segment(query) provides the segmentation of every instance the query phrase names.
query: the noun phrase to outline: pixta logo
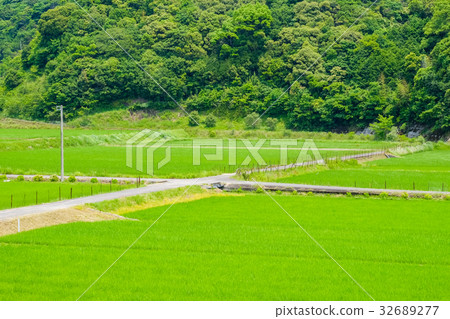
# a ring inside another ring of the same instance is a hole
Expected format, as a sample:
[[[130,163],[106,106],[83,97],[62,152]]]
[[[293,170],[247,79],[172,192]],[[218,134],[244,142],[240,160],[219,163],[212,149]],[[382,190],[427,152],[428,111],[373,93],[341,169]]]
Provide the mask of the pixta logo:
[[[235,170],[251,166],[265,167],[270,164],[278,166],[295,165],[299,163],[324,164],[322,157],[313,140],[300,141],[295,139],[258,139],[254,140],[244,139],[197,139],[178,141],[168,138],[161,133],[150,130],[143,130],[128,140],[126,144],[126,163],[128,167],[135,167],[138,171],[145,172],[150,175],[154,175],[154,171],[160,169],[172,161],[172,152],[178,150],[180,154],[175,157],[180,163],[171,163],[177,165],[181,163],[184,165],[200,166],[206,164],[212,167],[216,164],[221,167],[225,166]]]
[[[160,169],[171,161],[171,146],[164,146],[168,140],[161,133],[150,130],[143,130],[136,134],[126,142],[126,165],[131,168],[135,167],[139,171],[144,172],[144,149],[146,153],[146,172],[150,175],[154,175],[154,168],[156,163],[157,169]],[[155,163],[155,151],[164,147],[165,149],[165,156]]]

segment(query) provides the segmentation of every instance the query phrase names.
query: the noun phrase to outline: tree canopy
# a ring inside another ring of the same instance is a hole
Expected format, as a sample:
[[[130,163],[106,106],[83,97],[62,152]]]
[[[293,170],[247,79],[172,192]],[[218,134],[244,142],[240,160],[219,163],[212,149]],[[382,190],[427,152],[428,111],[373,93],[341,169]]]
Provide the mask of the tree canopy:
[[[357,21],[372,1],[336,0],[127,0],[78,0],[82,7],[106,30],[107,34],[76,4],[68,0],[0,0],[0,110],[4,115],[32,119],[50,119],[56,116],[54,105],[64,104],[69,118],[109,109],[115,105],[135,100],[144,101],[142,109],[168,109],[177,107],[159,85],[190,111],[205,111],[223,115],[244,117],[254,112],[285,121],[290,128],[301,130],[357,130],[367,127],[381,116],[392,119],[394,126],[405,128],[420,128],[431,134],[443,135],[450,131],[450,2],[441,0],[380,0]]]

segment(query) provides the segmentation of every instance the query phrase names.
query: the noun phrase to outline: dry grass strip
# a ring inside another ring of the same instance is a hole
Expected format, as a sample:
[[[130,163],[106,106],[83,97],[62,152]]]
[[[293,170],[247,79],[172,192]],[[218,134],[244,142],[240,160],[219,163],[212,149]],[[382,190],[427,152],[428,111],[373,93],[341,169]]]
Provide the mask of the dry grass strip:
[[[39,214],[24,216],[20,218],[20,228],[21,232],[51,226],[76,222],[92,222],[108,220],[123,219],[124,217],[98,211],[94,209],[86,207],[80,208],[72,208]],[[18,233],[18,219],[12,219],[10,220],[0,221],[0,236],[4,236],[6,235]]]

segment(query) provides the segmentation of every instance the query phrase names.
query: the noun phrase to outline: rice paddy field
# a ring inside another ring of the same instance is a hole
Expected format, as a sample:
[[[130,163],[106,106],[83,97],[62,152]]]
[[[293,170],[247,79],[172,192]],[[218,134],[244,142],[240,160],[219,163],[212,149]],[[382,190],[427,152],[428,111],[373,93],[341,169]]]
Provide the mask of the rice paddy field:
[[[173,205],[167,212],[80,300],[371,300],[266,194],[245,194],[212,197]],[[323,196],[280,195],[272,194],[275,200],[350,273],[361,286],[376,300],[450,300],[450,263],[450,229],[449,202],[440,200],[359,198]],[[75,300],[170,206],[160,206],[124,215],[137,220],[119,220],[90,223],[77,223],[55,226],[0,238],[0,300]]]
[[[399,158],[393,158],[377,160],[364,163],[363,165],[319,170],[306,170],[298,169],[282,175],[273,174],[270,179],[278,182],[308,184],[341,186],[373,188],[381,188],[413,190],[449,191],[450,187],[450,149],[438,150],[422,152],[403,156]]]
[[[114,191],[118,191],[126,188],[137,187],[133,185],[106,184],[92,183],[76,183],[42,182],[30,182],[26,181],[20,182],[15,181],[5,182],[0,181],[0,209],[5,209],[45,203],[62,200],[87,196]]]
[[[209,143],[217,143],[220,153],[218,158],[206,158],[217,151],[211,146],[205,145],[200,146],[201,161],[199,165],[193,163],[194,152],[193,148],[194,140],[187,138],[177,138],[186,134],[183,130],[160,131],[168,138],[162,148],[156,150],[153,171],[151,175],[157,177],[193,177],[220,174],[226,172],[233,172],[240,167],[249,168],[259,165],[272,165],[280,163],[280,148],[279,143],[283,140],[262,140],[238,138],[232,139],[236,144],[236,161],[229,160],[235,156],[229,152],[230,139],[209,139]],[[126,166],[126,142],[139,130],[98,130],[65,128],[65,161],[66,173],[70,175],[113,176],[147,176],[147,167],[146,148],[144,152],[144,166],[138,170],[135,162],[131,168]],[[0,174],[58,174],[60,165],[59,136],[59,128],[39,128],[35,129],[25,128],[0,128]],[[369,140],[326,140],[314,141],[323,158],[355,154],[388,147],[396,144]],[[307,160],[313,155],[311,151],[305,156],[299,157],[305,139],[289,139],[289,143],[296,143],[288,146],[287,163],[299,161]],[[165,157],[167,148],[170,148],[171,161],[159,169],[156,164]],[[248,146],[257,148],[264,162],[258,162],[247,148]],[[249,155],[249,160],[244,162]]]
[[[194,164],[193,159],[192,139],[183,143],[175,142],[157,150],[154,154],[154,177],[192,177],[218,174],[226,172],[233,172],[240,167],[253,167],[257,165],[257,161],[245,147],[237,145],[235,164],[229,161],[229,149],[225,144],[222,149],[222,153],[218,159],[209,159],[204,156],[216,154],[216,150],[210,147],[200,147],[200,165]],[[136,169],[135,161],[132,168],[126,166],[126,148],[123,144],[118,146],[98,145],[96,146],[89,146],[69,147],[65,148],[65,169],[67,174],[72,175],[103,176],[143,176],[147,174],[147,161],[146,150],[144,150],[144,163],[142,171]],[[60,165],[60,152],[58,148],[16,150],[0,151],[0,173],[21,174],[58,174]],[[272,147],[262,147],[259,153],[266,164],[276,164],[280,162],[280,149]],[[363,150],[353,150],[335,148],[331,149],[318,149],[323,158],[367,152]],[[295,149],[289,149],[287,159],[289,163],[314,157],[312,151],[308,151],[306,155],[299,158],[301,151],[299,147]],[[168,147],[170,147],[171,160],[168,164],[158,169],[157,164],[165,158]],[[246,165],[242,165],[249,155],[250,160]]]

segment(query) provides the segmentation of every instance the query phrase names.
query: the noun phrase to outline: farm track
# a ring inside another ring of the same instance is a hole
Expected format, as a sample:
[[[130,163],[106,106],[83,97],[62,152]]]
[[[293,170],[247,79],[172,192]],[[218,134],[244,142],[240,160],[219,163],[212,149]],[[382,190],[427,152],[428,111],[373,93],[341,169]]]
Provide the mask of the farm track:
[[[247,190],[254,190],[260,187],[269,190],[274,190],[289,191],[322,193],[341,194],[360,194],[379,195],[384,192],[397,197],[405,192],[410,196],[422,196],[426,194],[439,196],[450,195],[450,192],[428,191],[420,191],[393,189],[380,189],[315,185],[283,183],[248,181],[239,181],[231,178],[237,174],[233,173],[194,179],[172,179],[140,178],[141,182],[151,183],[150,185],[138,188],[130,189],[67,200],[43,204],[10,209],[4,210],[0,210],[0,220],[16,219],[23,216],[48,212],[69,208],[86,204],[93,203],[156,192],[195,185],[211,185],[228,190],[234,190],[238,189]],[[270,167],[257,170],[258,172],[281,170],[295,167],[319,164],[323,164],[324,160],[317,160],[308,162]],[[384,154],[382,151],[345,156],[341,157],[342,160],[367,158]],[[99,182],[109,182],[113,179],[123,182],[135,182],[138,178],[124,177],[96,177]],[[83,176],[85,177],[77,177],[77,180],[87,182],[93,177]],[[25,175],[24,178],[28,180],[32,179],[33,175]],[[7,175],[7,178],[16,178],[18,175]],[[42,176],[45,178],[50,178],[50,176]]]
[[[407,193],[411,196],[420,196],[425,194],[438,195],[450,195],[450,192],[426,191],[419,191],[388,189],[357,188],[353,187],[322,186],[285,183],[277,183],[249,181],[238,181],[231,178],[234,174],[228,174],[196,179],[159,180],[151,179],[154,183],[147,186],[133,189],[128,189],[116,192],[96,195],[74,199],[55,202],[38,205],[9,209],[0,211],[0,220],[16,219],[23,216],[48,212],[86,204],[93,203],[156,192],[194,185],[211,185],[213,184],[226,190],[234,190],[238,189],[247,190],[254,190],[261,187],[267,190],[273,190],[307,192],[341,194],[361,194],[378,195],[385,192],[391,195],[399,195],[403,193]]]

